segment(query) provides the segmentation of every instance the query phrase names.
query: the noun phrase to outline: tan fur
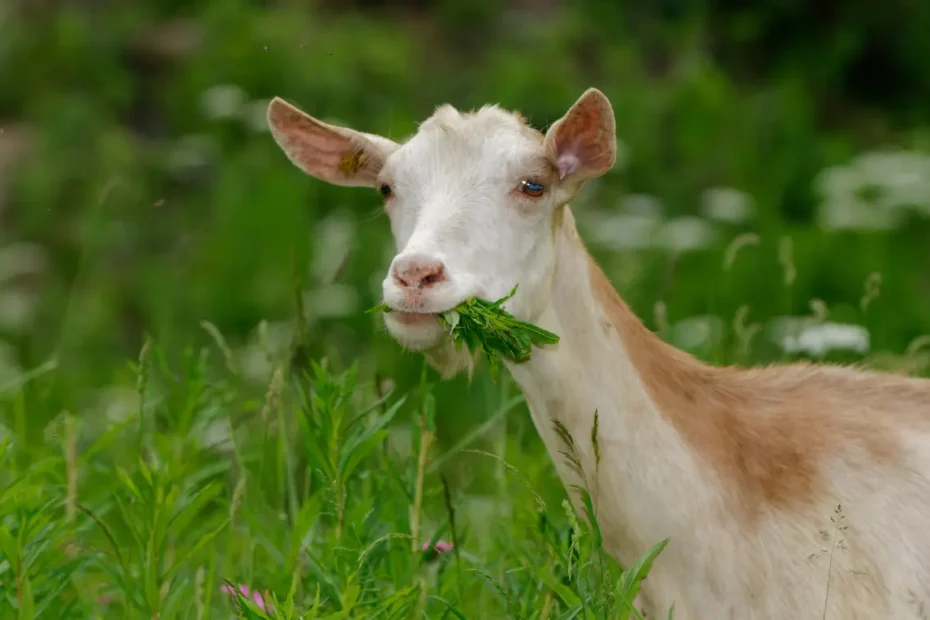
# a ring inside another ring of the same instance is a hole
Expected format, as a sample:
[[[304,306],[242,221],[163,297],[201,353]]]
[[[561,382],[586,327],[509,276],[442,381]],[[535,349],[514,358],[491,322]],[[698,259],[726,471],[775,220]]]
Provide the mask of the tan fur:
[[[905,409],[923,413],[915,421],[930,428],[930,382],[806,364],[748,370],[711,367],[674,348],[649,331],[620,298],[601,269],[591,259],[590,272],[593,293],[610,319],[610,328],[618,332],[660,412],[720,476],[733,483],[734,508],[753,516],[767,506],[785,509],[805,507],[824,487],[817,463],[825,457],[854,445],[863,447],[876,462],[900,465],[901,455],[894,431],[901,418],[850,416],[842,406],[843,400],[856,408],[872,406],[877,410],[891,399],[911,405]]]
[[[930,538],[923,526],[930,507],[930,381],[843,367],[803,363],[750,369],[712,367],[667,344],[649,330],[627,306],[580,241],[568,205],[558,210],[551,225],[559,249],[549,308],[539,323],[563,336],[557,350],[539,349],[526,365],[509,365],[525,394],[538,429],[566,485],[585,483],[558,456],[564,448],[550,427],[556,419],[572,433],[597,509],[606,549],[626,566],[663,536],[671,540],[643,587],[642,602],[648,618],[664,617],[673,603],[679,619],[727,618],[731,620],[824,617],[834,620],[869,620],[873,618],[921,618],[916,609],[930,601]],[[595,464],[589,437],[594,409],[599,412],[600,465]]]

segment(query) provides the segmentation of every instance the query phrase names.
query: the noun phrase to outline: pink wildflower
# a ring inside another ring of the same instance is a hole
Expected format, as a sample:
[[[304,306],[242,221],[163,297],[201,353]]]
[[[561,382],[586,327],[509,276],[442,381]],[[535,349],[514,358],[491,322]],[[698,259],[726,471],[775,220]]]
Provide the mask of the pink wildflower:
[[[434,544],[433,548],[436,552],[441,553],[446,553],[450,551],[454,548],[454,544],[450,542],[440,539]],[[429,543],[423,543],[422,547],[422,551],[426,552],[429,548]]]
[[[269,612],[273,611],[270,601],[267,606],[262,595],[259,591],[255,591],[251,597],[257,606],[264,612]],[[248,586],[241,584],[238,587],[239,593],[245,598],[249,598],[250,590]],[[220,589],[224,592],[234,596],[236,593],[235,589],[228,585],[223,584]]]

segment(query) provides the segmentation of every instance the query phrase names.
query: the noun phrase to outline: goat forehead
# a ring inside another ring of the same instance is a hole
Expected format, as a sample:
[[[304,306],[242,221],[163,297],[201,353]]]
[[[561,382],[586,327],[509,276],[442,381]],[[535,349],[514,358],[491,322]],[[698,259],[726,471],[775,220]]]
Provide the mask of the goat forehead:
[[[420,126],[420,130],[391,157],[387,169],[390,176],[404,176],[416,184],[437,180],[444,182],[457,179],[465,183],[475,183],[485,179],[504,177],[522,167],[533,166],[546,156],[539,134],[509,113],[493,108],[462,115],[450,107],[450,111],[438,112]]]
[[[472,133],[478,131],[487,131],[502,128],[506,128],[518,131],[528,129],[521,118],[495,105],[486,105],[475,111],[462,113],[449,105],[443,105],[438,107],[436,111],[420,125],[420,132],[461,132]]]

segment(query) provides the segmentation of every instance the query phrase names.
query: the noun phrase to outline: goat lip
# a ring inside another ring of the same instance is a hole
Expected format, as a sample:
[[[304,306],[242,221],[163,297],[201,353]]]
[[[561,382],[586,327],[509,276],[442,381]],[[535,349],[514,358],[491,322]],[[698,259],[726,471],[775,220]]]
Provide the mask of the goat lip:
[[[432,321],[437,318],[437,314],[435,313],[411,312],[399,310],[392,310],[389,315],[399,323],[406,324],[419,324]]]

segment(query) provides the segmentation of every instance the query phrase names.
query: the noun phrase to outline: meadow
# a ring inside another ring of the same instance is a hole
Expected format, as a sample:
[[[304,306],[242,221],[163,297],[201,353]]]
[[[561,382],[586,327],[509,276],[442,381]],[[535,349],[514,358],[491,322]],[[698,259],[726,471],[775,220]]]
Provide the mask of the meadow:
[[[615,170],[587,188],[573,207],[586,243],[620,292],[650,327],[677,346],[713,363],[750,365],[800,359],[848,363],[925,376],[930,374],[930,123],[930,79],[918,60],[930,54],[930,8],[888,11],[865,4],[824,15],[767,1],[739,11],[723,2],[661,3],[426,1],[393,8],[376,3],[139,0],[136,4],[88,2],[13,2],[0,6],[0,620],[139,618],[635,618],[628,606],[662,541],[633,566],[620,567],[602,552],[596,521],[574,514],[522,400],[505,371],[492,378],[483,363],[474,376],[445,382],[390,340],[373,308],[394,248],[376,192],[333,188],[301,175],[274,145],[263,119],[268,99],[279,95],[322,118],[401,139],[442,102],[466,109],[492,102],[520,111],[540,129],[557,119],[588,85],[602,89],[615,105],[621,154]]]

